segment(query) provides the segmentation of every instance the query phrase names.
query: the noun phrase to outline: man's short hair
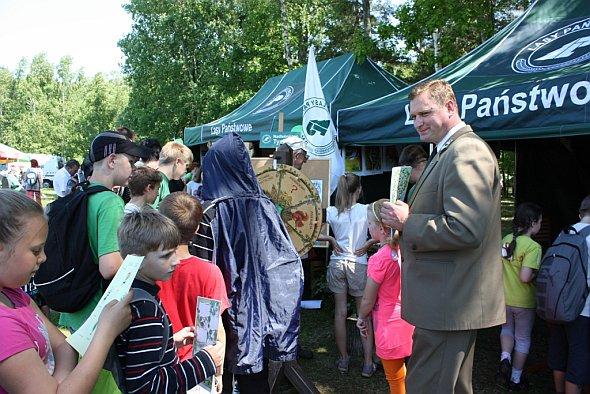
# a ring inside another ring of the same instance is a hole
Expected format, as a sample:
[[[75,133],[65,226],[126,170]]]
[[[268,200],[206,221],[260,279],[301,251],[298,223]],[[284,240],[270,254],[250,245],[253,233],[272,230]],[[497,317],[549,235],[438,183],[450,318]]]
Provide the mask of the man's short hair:
[[[162,147],[160,143],[157,139],[147,138],[140,141],[139,145],[145,148],[147,153],[146,157],[142,157],[143,162],[154,161],[158,161]]]
[[[143,196],[145,189],[148,185],[152,185],[156,187],[161,183],[162,179],[160,173],[156,170],[152,168],[148,167],[141,167],[134,169],[129,179],[128,184],[129,189],[132,196]]]
[[[165,144],[162,148],[159,158],[159,164],[169,164],[173,162],[177,159],[182,159],[185,163],[190,164],[193,160],[193,156],[192,152],[188,147],[183,144],[173,141],[172,141]]]
[[[70,159],[65,165],[66,168],[78,168],[80,167],[80,163],[75,159]]]
[[[589,215],[590,215],[590,195],[587,195],[582,201],[580,205],[579,212],[580,216],[583,217]]]
[[[176,248],[180,243],[180,234],[175,224],[168,218],[157,211],[150,208],[126,214],[118,231],[118,238],[121,256],[124,258],[130,254],[144,256],[151,252],[157,251],[161,248],[165,250]]]
[[[124,136],[129,139],[129,140],[134,141],[137,136],[137,134],[132,130],[125,126],[118,126],[115,131],[119,134],[123,135]]]
[[[428,155],[424,149],[419,145],[415,144],[406,146],[402,151],[399,158],[399,166],[409,166],[414,167],[420,163],[428,160]]]
[[[161,201],[158,208],[161,213],[172,220],[175,224],[180,232],[182,244],[188,244],[197,230],[203,215],[203,210],[201,205],[196,198],[184,192],[176,192],[168,195]]]
[[[449,83],[444,80],[432,80],[420,83],[413,88],[410,93],[408,97],[410,101],[426,91],[429,94],[430,98],[434,100],[438,105],[442,107],[449,101],[453,101],[457,108],[457,102],[455,94],[452,87]]]

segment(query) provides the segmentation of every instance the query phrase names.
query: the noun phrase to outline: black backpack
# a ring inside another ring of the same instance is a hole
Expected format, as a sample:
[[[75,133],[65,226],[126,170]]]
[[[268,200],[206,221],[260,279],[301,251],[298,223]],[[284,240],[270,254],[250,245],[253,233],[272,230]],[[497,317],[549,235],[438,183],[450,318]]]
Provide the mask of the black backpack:
[[[161,307],[153,295],[142,289],[138,288],[133,288],[133,297],[130,303],[135,303],[141,301],[153,302],[159,310],[163,313],[163,327],[164,325],[162,344],[159,354],[159,361],[161,362],[166,352],[169,339],[169,320],[166,312]],[[125,377],[121,362],[116,350],[116,346],[114,343],[109,350],[103,369],[110,371],[119,389],[123,394],[127,393]]]
[[[83,308],[102,286],[103,279],[93,258],[88,238],[87,221],[88,197],[93,194],[111,190],[99,184],[85,189],[80,189],[50,204],[47,215],[49,224],[47,240],[45,246],[45,252],[47,259],[39,268],[34,277],[34,283],[50,308],[60,312],[76,312]]]
[[[574,227],[570,226],[560,233],[541,261],[536,281],[537,314],[546,321],[559,324],[573,321],[578,317],[585,305],[589,292],[587,281],[588,251],[586,239],[590,234],[590,225],[577,232]]]

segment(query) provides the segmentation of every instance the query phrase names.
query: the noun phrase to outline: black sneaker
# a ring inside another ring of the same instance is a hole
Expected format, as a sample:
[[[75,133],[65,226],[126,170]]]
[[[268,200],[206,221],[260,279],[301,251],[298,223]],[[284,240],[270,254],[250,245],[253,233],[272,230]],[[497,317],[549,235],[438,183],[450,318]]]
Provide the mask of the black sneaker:
[[[503,359],[500,363],[498,368],[498,372],[496,374],[496,382],[501,385],[508,385],[510,380],[512,368],[510,361],[507,359]]]
[[[516,383],[510,380],[508,384],[508,387],[510,391],[523,391],[528,390],[529,386],[528,380],[524,377],[524,373],[521,377],[520,382]]]

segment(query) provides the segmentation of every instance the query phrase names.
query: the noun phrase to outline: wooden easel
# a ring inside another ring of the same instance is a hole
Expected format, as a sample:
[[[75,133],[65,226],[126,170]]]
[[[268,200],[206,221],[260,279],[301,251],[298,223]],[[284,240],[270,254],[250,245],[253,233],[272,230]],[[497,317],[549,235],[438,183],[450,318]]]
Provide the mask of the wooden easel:
[[[283,375],[292,383],[299,393],[310,394],[319,394],[319,392],[313,383],[306,376],[304,372],[296,360],[284,362],[270,360],[268,366],[268,380],[271,393],[275,393],[277,385]]]

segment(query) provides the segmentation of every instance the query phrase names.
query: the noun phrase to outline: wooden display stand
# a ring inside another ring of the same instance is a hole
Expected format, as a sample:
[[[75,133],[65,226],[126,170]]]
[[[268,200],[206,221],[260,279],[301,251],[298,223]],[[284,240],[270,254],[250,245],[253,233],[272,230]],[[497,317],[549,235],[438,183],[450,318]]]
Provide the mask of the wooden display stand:
[[[280,379],[283,374],[293,385],[299,393],[310,394],[315,394],[319,392],[311,380],[308,379],[302,369],[296,361],[283,362],[270,360],[268,366],[269,369],[268,374],[268,380],[271,393],[276,393]]]

